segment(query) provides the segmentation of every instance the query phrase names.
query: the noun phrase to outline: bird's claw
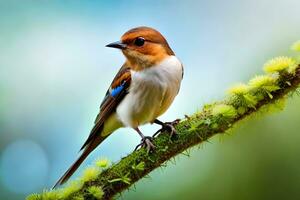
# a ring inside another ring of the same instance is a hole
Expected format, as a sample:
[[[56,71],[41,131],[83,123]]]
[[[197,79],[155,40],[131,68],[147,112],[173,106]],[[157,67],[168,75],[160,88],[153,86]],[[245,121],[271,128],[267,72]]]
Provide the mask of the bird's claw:
[[[153,137],[153,138],[161,133],[166,131],[167,132],[170,134],[170,138],[171,138],[176,135],[177,135],[177,131],[176,131],[175,127],[180,121],[180,119],[177,119],[171,122],[166,122],[161,125],[163,127],[161,128],[157,131],[156,131],[152,137]]]
[[[136,151],[139,147],[143,148],[141,147],[145,147],[147,148],[147,152],[154,151],[155,147],[153,143],[152,144],[153,137],[147,136],[146,136],[142,138],[141,143],[137,145],[134,151]]]

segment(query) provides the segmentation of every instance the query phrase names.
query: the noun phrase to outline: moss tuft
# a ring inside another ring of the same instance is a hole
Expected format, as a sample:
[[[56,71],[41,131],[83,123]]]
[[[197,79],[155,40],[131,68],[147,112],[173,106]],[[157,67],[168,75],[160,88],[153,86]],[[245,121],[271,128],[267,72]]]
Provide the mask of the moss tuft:
[[[108,159],[104,158],[103,159],[99,159],[95,161],[95,165],[98,167],[102,168],[106,168],[110,165],[110,161]]]
[[[84,200],[84,197],[81,195],[77,195],[79,196],[75,195],[77,196],[72,197],[72,200]]]
[[[212,110],[212,115],[215,116],[221,116],[227,118],[232,118],[236,117],[237,113],[236,109],[233,106],[224,104],[218,104],[220,105],[215,105]]]
[[[246,93],[248,94],[232,95],[229,99],[229,103],[240,110],[247,110],[247,108],[251,108],[255,109],[256,103],[257,105],[257,100],[255,96],[250,93]]]
[[[42,199],[45,200],[55,200],[59,199],[60,195],[59,191],[57,190],[53,190],[47,191],[49,190],[44,190],[42,194]]]
[[[265,63],[264,68],[265,72],[270,73],[281,72],[285,70],[287,71],[289,68],[295,65],[296,65],[296,61],[293,58],[282,56],[280,57],[279,57],[272,59]]]
[[[94,186],[90,186],[87,190],[89,194],[93,196],[95,199],[99,200],[103,197],[104,193],[101,187]]]
[[[25,200],[41,200],[41,195],[36,193],[32,194],[31,194],[25,198],[27,199]]]
[[[299,61],[295,64],[289,67],[290,68],[286,71],[291,74],[295,74],[296,70],[297,69],[299,64],[300,64],[300,59],[299,57]]]
[[[248,85],[241,83],[238,84],[232,87],[228,90],[228,93],[232,95],[241,95],[245,94],[249,92],[250,88]]]
[[[145,162],[141,162],[136,165],[133,165],[132,168],[133,170],[138,171],[143,171],[145,168]]]
[[[95,180],[100,173],[101,171],[100,169],[93,166],[91,167],[89,167],[85,169],[83,173],[81,178],[80,179],[81,182],[84,183],[90,181]]]
[[[255,94],[258,100],[260,100],[264,98],[267,94],[272,100],[273,96],[271,93],[275,91],[280,89],[280,88],[277,84],[277,77],[276,77],[269,75],[261,75],[255,77],[249,81],[249,85],[253,87],[253,91]]]
[[[130,172],[127,173],[127,174],[118,178],[113,179],[108,181],[110,183],[120,182],[124,183],[128,185],[130,185],[131,181],[131,178],[129,178]],[[149,157],[148,159],[150,159]]]
[[[66,199],[81,189],[83,184],[79,181],[70,181],[67,186],[59,190],[58,189],[59,195],[59,197],[62,199]]]
[[[275,76],[267,75],[260,75],[256,76],[249,81],[249,85],[255,89],[262,87],[271,85],[275,85],[276,83],[277,78]]]

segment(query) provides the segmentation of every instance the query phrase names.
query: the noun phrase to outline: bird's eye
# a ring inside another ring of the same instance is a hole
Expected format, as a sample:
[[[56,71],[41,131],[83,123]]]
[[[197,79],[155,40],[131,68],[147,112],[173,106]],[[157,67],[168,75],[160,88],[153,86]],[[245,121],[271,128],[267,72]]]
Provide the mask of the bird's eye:
[[[145,39],[141,37],[139,37],[135,39],[134,44],[137,46],[143,46],[145,42]]]

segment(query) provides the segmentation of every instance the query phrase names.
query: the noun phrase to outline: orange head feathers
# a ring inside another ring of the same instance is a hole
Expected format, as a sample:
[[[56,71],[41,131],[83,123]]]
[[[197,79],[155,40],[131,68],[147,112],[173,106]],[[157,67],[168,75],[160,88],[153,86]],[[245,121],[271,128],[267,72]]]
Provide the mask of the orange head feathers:
[[[121,41],[115,42],[107,45],[107,47],[111,47],[121,49],[127,60],[128,65],[133,69],[137,71],[153,66],[169,56],[174,55],[174,53],[161,33],[156,30],[152,28],[146,27],[138,27],[132,29],[128,31],[121,37]]]

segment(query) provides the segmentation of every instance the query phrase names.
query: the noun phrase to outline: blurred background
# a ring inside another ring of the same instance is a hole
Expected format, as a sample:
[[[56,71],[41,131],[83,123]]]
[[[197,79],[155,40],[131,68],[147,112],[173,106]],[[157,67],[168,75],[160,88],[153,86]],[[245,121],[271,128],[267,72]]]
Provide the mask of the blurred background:
[[[290,55],[289,46],[300,37],[300,0],[253,0],[167,1],[113,1],[29,0],[19,1],[0,0],[0,181],[0,199],[24,199],[26,195],[51,187],[54,183],[78,156],[78,151],[88,135],[104,95],[113,77],[124,61],[121,52],[103,47],[108,43],[118,40],[125,31],[136,26],[145,25],[158,29],[166,36],[170,45],[184,64],[185,74],[180,93],[171,107],[161,120],[169,121],[194,112],[205,104],[224,97],[226,89],[236,83],[245,81],[257,74],[262,73],[262,65],[270,58],[281,55]],[[247,120],[233,130],[230,135],[216,136],[199,148],[192,149],[190,158],[182,155],[176,157],[176,164],[169,163],[166,168],[158,169],[150,174],[151,179],[144,179],[137,183],[135,188],[123,193],[121,199],[179,199],[298,199],[300,195],[300,133],[300,98],[296,96],[288,100],[286,108],[283,112]],[[131,152],[141,139],[132,129],[120,129],[105,141],[84,163],[73,178],[97,158],[104,157],[116,161]],[[154,125],[141,127],[145,134],[152,135],[159,127]]]

